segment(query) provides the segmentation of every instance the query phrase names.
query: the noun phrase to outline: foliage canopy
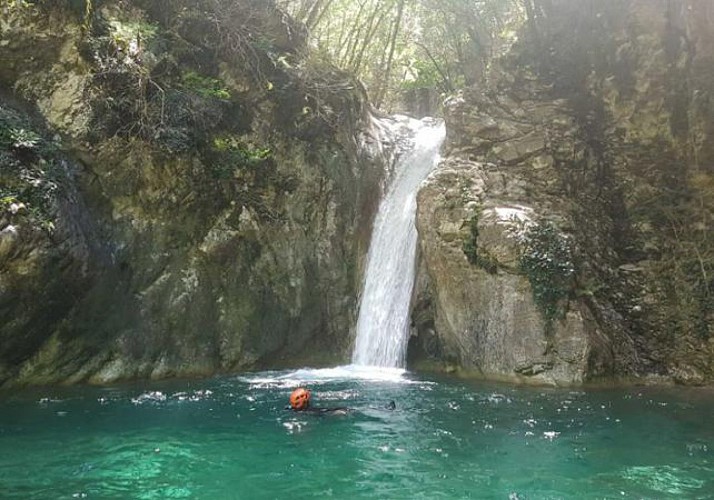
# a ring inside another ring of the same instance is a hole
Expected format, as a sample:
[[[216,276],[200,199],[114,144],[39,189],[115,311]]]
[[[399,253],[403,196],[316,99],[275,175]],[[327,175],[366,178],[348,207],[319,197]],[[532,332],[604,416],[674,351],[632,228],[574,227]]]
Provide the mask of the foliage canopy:
[[[515,38],[515,29],[526,18],[521,0],[281,0],[279,4],[298,20],[304,22],[319,50],[329,55],[338,66],[359,76],[366,84],[376,106],[391,110],[398,106],[400,96],[416,90],[429,90],[440,93],[449,93],[477,81],[487,67],[489,61]]]

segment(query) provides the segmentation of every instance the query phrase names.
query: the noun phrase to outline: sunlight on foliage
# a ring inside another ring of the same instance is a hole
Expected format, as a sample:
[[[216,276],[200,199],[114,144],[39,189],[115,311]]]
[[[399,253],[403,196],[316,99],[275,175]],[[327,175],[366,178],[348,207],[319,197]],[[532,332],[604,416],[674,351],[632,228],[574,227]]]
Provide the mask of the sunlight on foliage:
[[[0,106],[0,211],[16,215],[23,213],[29,214],[38,227],[49,233],[54,230],[53,207],[56,201],[61,165],[57,159],[57,149],[53,142],[45,140],[41,135],[33,130],[30,120],[12,109]]]
[[[185,71],[182,76],[182,80],[185,87],[195,92],[205,98],[215,98],[225,100],[231,99],[231,94],[224,84],[220,80],[191,71]]]
[[[140,57],[145,45],[155,37],[158,31],[157,26],[149,23],[138,20],[118,20],[116,19],[109,22],[112,40],[115,46],[126,54],[130,58],[138,59]]]
[[[12,141],[12,147],[18,149],[32,149],[38,146],[41,140],[40,136],[31,130],[21,129],[10,129],[10,138]]]
[[[273,151],[269,148],[261,147],[257,147],[250,143],[245,142],[239,138],[234,136],[221,136],[213,138],[213,150],[217,155],[217,159],[213,165],[213,173],[216,178],[228,178],[232,176],[236,170],[244,167],[251,168],[256,168],[262,164],[271,157]]]
[[[129,41],[139,38],[147,42],[156,36],[158,29],[156,25],[138,20],[113,20],[109,22],[113,36],[117,39]]]
[[[400,91],[429,88],[440,93],[451,93],[478,80],[492,57],[503,52],[503,48],[514,41],[516,30],[525,19],[520,0],[486,0],[478,2],[467,0],[366,0],[358,2],[351,0],[281,0],[280,5],[307,26],[319,50],[329,55],[339,67],[355,74],[365,82],[376,105],[388,109],[396,104]]]

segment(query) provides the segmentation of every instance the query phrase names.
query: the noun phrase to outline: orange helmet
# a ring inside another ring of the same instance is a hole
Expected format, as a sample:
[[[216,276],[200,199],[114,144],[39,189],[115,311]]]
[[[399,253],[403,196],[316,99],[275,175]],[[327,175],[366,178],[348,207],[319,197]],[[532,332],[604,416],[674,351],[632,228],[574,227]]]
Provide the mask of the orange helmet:
[[[290,405],[293,410],[303,410],[307,409],[309,405],[310,395],[310,391],[304,388],[297,388],[291,393],[290,398]]]

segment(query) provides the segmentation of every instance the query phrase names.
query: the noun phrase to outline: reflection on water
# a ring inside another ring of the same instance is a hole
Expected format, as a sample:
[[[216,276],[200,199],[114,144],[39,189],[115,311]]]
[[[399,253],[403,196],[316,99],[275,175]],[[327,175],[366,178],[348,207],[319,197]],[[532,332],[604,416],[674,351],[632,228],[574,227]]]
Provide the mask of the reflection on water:
[[[521,388],[444,379],[426,380],[405,372],[367,373],[351,367],[262,373],[203,381],[159,383],[108,388],[37,389],[0,394],[0,498],[279,498],[287,495],[297,498],[489,498],[512,499],[576,498],[712,498],[714,490],[714,410],[714,393],[704,390],[661,390],[637,388],[602,391],[585,391]],[[312,416],[284,410],[289,392],[298,385],[310,386],[316,406],[348,406],[356,410],[346,416]],[[385,408],[391,400],[397,403],[394,411]]]

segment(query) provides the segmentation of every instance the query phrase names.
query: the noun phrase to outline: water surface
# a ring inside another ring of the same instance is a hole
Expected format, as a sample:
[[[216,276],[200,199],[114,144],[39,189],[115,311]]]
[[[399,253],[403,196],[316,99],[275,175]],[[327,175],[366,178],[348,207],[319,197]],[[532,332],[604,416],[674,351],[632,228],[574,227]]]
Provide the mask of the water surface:
[[[198,498],[213,499],[310,498],[483,498],[506,499],[607,498],[714,498],[714,395],[706,390],[635,388],[595,391],[520,388],[447,379],[429,379],[392,370],[377,372],[341,368],[329,370],[261,373],[202,381],[155,383],[107,388],[37,389],[0,394],[0,498]],[[290,391],[298,385],[308,385],[318,406],[348,405],[356,410],[347,416],[321,417],[295,413],[284,409]],[[393,412],[383,408],[393,399],[398,406]]]

